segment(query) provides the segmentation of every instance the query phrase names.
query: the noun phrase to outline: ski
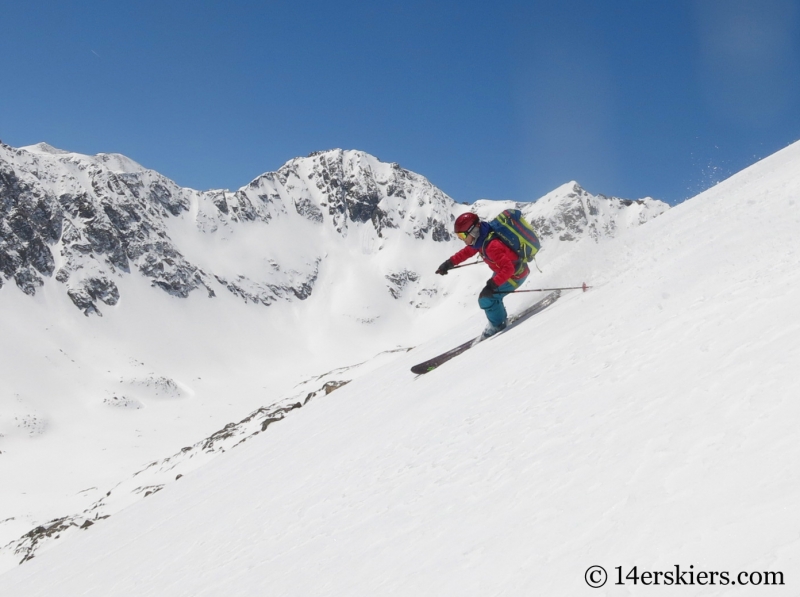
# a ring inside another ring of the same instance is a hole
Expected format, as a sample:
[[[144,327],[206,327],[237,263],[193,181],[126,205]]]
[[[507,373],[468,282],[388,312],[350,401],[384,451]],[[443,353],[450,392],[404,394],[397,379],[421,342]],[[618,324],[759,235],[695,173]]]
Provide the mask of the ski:
[[[417,374],[425,374],[437,368],[448,361],[461,354],[482,341],[480,335],[478,338],[472,339],[448,351],[412,367],[411,372]],[[548,295],[538,302],[519,313],[510,317],[507,327],[488,339],[493,338],[502,334],[536,314],[540,312],[553,303],[560,297],[560,290],[556,290]]]

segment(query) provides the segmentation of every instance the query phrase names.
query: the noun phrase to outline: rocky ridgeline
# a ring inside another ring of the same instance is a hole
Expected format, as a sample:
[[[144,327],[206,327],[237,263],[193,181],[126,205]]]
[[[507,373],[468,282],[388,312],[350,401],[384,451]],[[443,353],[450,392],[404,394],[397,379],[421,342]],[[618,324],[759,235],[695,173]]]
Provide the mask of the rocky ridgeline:
[[[243,276],[220,275],[189,261],[168,231],[168,219],[186,217],[193,208],[198,232],[208,234],[247,221],[291,226],[292,214],[320,225],[331,225],[344,237],[353,225],[371,224],[379,238],[386,229],[401,229],[419,239],[448,241],[453,201],[420,176],[392,164],[384,164],[360,152],[328,151],[290,161],[276,172],[266,173],[236,192],[220,191],[200,192],[179,187],[174,182],[123,157],[111,154],[87,156],[65,152],[43,144],[19,150],[0,145],[0,287],[12,279],[23,292],[33,296],[49,276],[64,284],[73,303],[87,314],[99,313],[98,303],[113,305],[120,299],[116,279],[134,271],[150,279],[151,284],[176,297],[185,297],[198,288],[212,297],[222,288],[247,301],[268,305],[277,300],[305,299],[312,293],[323,255],[309,261],[304,271],[283,271],[280,263],[274,263],[275,276],[257,281]],[[410,209],[395,202],[408,203],[412,199],[417,203]]]
[[[248,221],[270,226],[298,227],[297,220],[333,229],[343,243],[353,229],[369,228],[379,243],[389,242],[390,232],[409,236],[421,242],[448,242],[454,217],[470,207],[458,204],[422,176],[358,151],[330,150],[291,160],[277,171],[263,174],[238,191],[199,191],[183,188],[163,176],[115,153],[89,156],[62,151],[44,144],[16,149],[0,143],[0,288],[11,279],[25,293],[32,296],[51,276],[65,287],[68,297],[87,315],[100,313],[100,303],[115,305],[121,296],[117,283],[122,276],[137,272],[166,293],[184,298],[197,289],[212,297],[227,291],[244,301],[268,305],[280,300],[304,300],[311,295],[328,251],[322,246],[300,266],[290,267],[271,259],[271,270],[258,276],[218,271],[190,260],[171,232],[171,220],[190,220],[197,235],[225,234],[235,240],[238,231]],[[572,182],[533,203],[477,201],[474,208],[484,217],[491,217],[507,205],[519,206],[535,225],[543,239],[556,238],[565,241],[613,236],[618,229],[638,225],[666,210],[666,204],[650,199],[631,201],[591,195]],[[387,291],[399,299],[401,286],[419,281],[419,273],[402,271],[402,275],[387,272]],[[297,243],[308,237],[298,232]]]

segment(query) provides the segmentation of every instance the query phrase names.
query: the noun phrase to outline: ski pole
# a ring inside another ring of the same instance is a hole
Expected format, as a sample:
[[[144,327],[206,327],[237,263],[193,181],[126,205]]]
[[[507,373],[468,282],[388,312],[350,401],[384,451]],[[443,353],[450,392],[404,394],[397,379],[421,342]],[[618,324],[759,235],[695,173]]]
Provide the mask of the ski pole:
[[[529,292],[539,292],[560,290],[581,289],[585,292],[592,286],[587,286],[585,282],[581,286],[569,287],[552,288],[530,289],[509,291],[499,292],[496,294],[526,293]]]
[[[449,269],[456,269],[469,266],[483,263],[484,262],[479,260],[475,262],[464,264],[454,266]]]

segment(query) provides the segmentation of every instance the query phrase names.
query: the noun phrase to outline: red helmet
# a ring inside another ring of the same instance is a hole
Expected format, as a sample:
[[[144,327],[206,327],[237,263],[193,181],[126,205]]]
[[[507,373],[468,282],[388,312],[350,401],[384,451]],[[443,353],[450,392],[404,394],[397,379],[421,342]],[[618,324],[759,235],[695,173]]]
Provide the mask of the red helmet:
[[[472,230],[475,225],[479,224],[480,220],[476,214],[469,212],[462,214],[455,220],[454,231],[457,234],[463,234],[466,236]]]

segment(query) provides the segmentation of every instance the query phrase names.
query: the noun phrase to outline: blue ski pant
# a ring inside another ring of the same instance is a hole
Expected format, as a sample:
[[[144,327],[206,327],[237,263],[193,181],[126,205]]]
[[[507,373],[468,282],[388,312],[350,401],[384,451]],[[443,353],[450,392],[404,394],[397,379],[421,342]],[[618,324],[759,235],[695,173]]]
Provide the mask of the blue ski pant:
[[[496,293],[489,297],[482,297],[478,300],[480,308],[483,309],[488,320],[493,326],[500,326],[507,321],[507,312],[503,303],[503,300],[507,293],[516,290],[527,278],[527,276],[517,280],[510,280],[499,287]]]

